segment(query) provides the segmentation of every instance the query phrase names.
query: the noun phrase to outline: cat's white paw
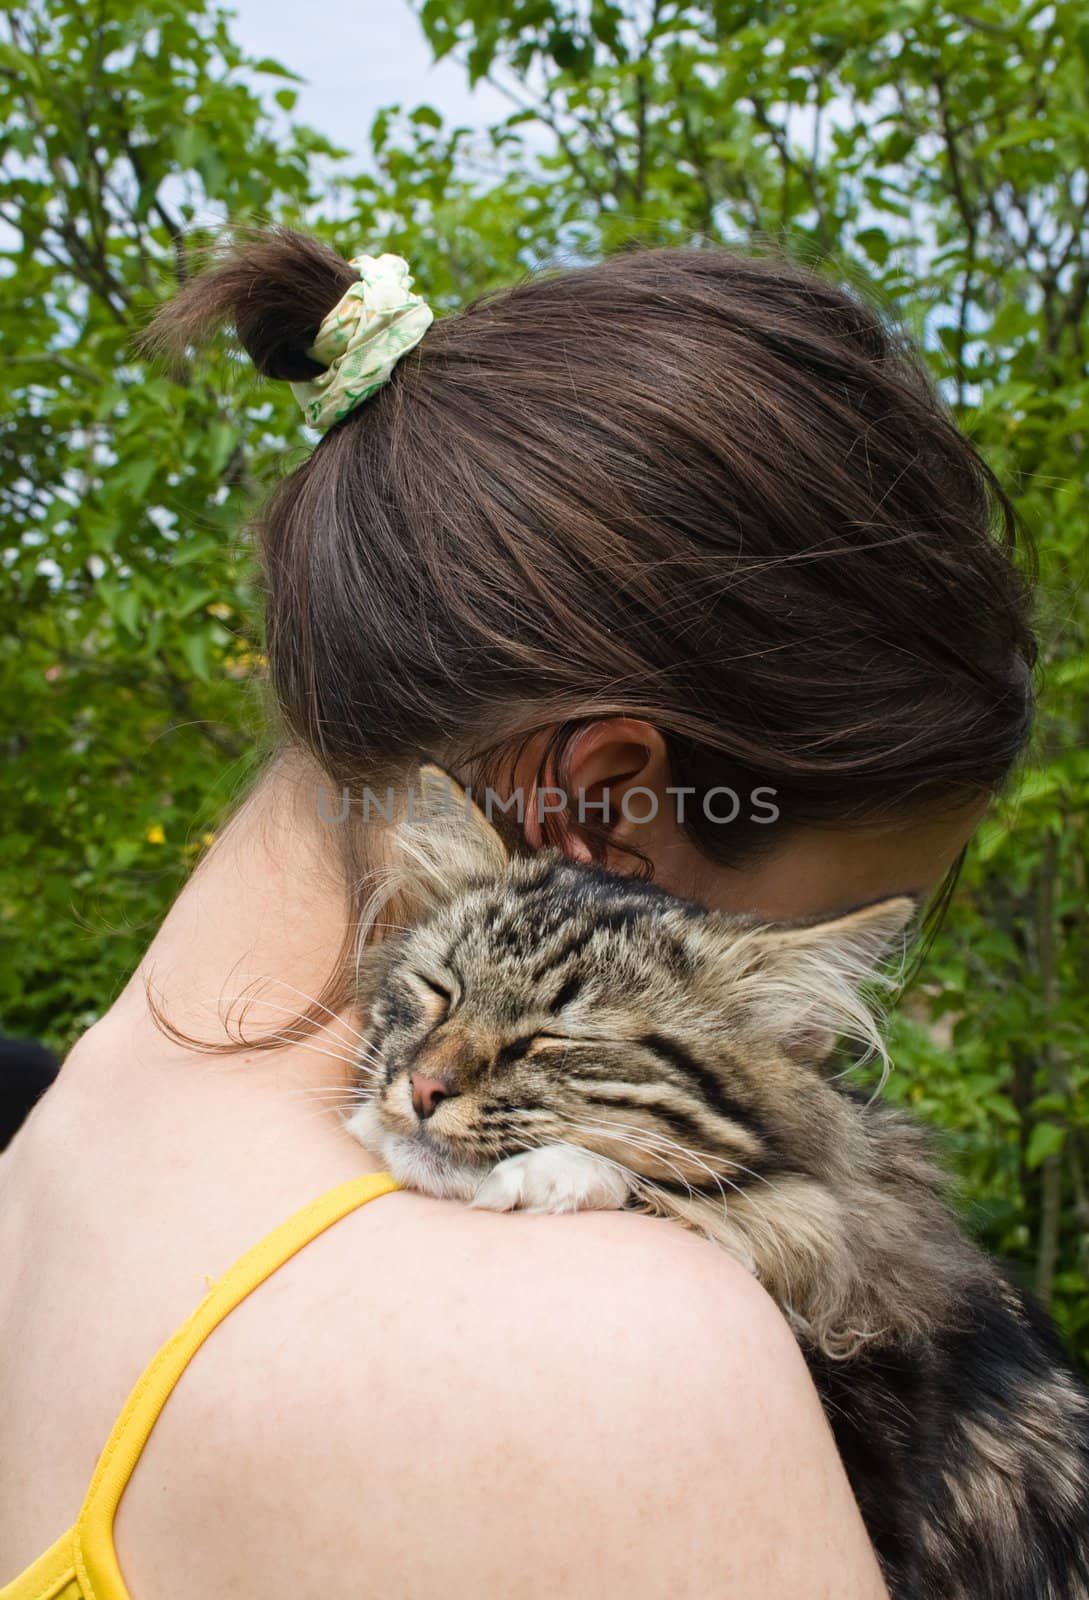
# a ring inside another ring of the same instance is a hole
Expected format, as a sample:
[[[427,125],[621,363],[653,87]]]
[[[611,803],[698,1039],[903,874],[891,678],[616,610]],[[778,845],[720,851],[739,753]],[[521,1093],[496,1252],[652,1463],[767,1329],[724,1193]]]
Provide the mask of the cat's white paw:
[[[630,1193],[629,1183],[617,1168],[586,1151],[570,1145],[541,1147],[500,1161],[482,1182],[471,1203],[474,1207],[496,1211],[521,1210],[556,1213],[593,1209],[620,1209]]]

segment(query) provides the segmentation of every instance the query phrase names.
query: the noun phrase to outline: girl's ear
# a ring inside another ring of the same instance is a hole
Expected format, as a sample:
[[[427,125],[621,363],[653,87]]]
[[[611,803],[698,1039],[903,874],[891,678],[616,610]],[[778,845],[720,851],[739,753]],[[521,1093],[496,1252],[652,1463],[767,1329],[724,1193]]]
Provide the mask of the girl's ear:
[[[429,905],[451,897],[473,880],[498,877],[510,858],[502,839],[470,794],[436,763],[420,766],[415,783],[407,793],[404,815],[396,827],[398,873],[405,887]]]
[[[803,925],[751,927],[739,936],[735,928],[733,935],[734,959],[731,963],[729,935],[724,946],[725,1000],[739,1027],[796,1060],[816,1066],[830,1054],[838,1038],[844,1035],[866,1045],[871,1053],[884,1055],[877,1017],[862,995],[863,986],[879,977],[879,969],[894,952],[902,957],[908,943],[907,930],[918,908],[912,898],[903,894],[827,920]]]

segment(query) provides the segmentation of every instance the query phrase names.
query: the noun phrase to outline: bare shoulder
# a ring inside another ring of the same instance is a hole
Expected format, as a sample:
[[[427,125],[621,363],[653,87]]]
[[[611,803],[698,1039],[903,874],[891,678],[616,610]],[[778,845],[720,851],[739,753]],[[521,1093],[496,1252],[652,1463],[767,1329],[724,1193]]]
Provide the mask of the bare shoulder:
[[[885,1591],[801,1356],[777,1310],[743,1268],[673,1225],[631,1215],[493,1216],[410,1195],[393,1195],[345,1220],[273,1277],[218,1330],[189,1370],[160,1420],[121,1507],[117,1549],[131,1592],[169,1600],[203,1592],[240,1600],[389,1593],[399,1596],[502,1594],[508,1600],[613,1595],[629,1600],[717,1594],[879,1600]]]

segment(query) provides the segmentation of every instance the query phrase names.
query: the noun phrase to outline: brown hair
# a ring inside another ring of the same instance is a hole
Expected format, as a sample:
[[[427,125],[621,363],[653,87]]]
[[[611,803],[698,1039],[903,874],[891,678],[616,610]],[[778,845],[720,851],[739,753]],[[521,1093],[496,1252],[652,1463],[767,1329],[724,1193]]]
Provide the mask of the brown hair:
[[[1034,650],[1027,583],[1015,564],[1016,516],[993,474],[951,419],[909,342],[857,296],[784,259],[714,247],[632,251],[596,265],[528,279],[438,321],[379,393],[333,428],[274,492],[258,523],[265,579],[271,684],[286,727],[338,783],[359,783],[433,753],[476,782],[537,731],[554,728],[549,750],[560,784],[570,734],[588,720],[617,713],[647,719],[667,737],[678,785],[772,786],[785,824],[861,824],[990,792],[1003,782],[1030,730]],[[178,352],[229,322],[262,372],[277,379],[307,379],[319,369],[306,354],[321,319],[355,278],[351,267],[321,243],[276,229],[234,244],[157,315],[149,345]],[[689,826],[706,852],[728,862],[777,830],[715,827],[695,804]]]

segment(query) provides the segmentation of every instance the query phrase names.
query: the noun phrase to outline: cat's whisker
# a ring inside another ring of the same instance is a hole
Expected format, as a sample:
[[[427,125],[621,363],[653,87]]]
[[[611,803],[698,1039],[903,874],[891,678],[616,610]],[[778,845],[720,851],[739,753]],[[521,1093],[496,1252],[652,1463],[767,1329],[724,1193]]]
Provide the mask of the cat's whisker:
[[[357,1073],[373,1079],[381,1075],[380,1068],[367,1065],[358,1055],[346,1055],[332,1049],[324,1048],[313,1043],[310,1036],[280,1031],[265,1035],[266,1041],[288,1048],[300,1048],[342,1063]],[[238,1074],[248,1069],[248,1062],[236,1063],[225,1063],[224,1069]],[[238,1049],[243,1050],[248,1047],[248,1042],[243,1036],[234,1041]]]
[[[312,1034],[282,1031],[270,1033],[269,1037],[285,1045],[296,1045],[341,1061],[363,1074],[374,1077],[378,1075],[378,1067],[365,1064],[365,1049],[355,1049],[348,1040],[339,1039],[331,1042],[341,1044],[349,1054],[316,1045]],[[275,1002],[263,1001],[259,1002],[290,1015],[296,1015],[292,1008],[282,1007]],[[377,1062],[382,1059],[372,1052],[371,1058]]]
[[[635,1143],[637,1137],[644,1141],[643,1148],[645,1153],[665,1162],[665,1157],[661,1153],[663,1149],[672,1149],[679,1155],[689,1159],[709,1176],[722,1193],[723,1183],[737,1193],[742,1193],[740,1187],[712,1169],[707,1160],[701,1159],[699,1154],[666,1135],[654,1130],[635,1125],[601,1121],[596,1127],[607,1132],[615,1131],[614,1136]],[[710,1160],[728,1160],[722,1157],[711,1156]],[[645,1141],[651,1141],[649,1149]]]
[[[347,1107],[358,1105],[362,1097],[359,1090],[349,1084],[319,1084],[315,1085],[296,1084],[277,1086],[276,1091],[282,1098],[295,1101],[323,1102],[327,1104],[341,1104]]]
[[[323,1057],[363,1071],[372,1071],[369,1069],[360,1067],[354,1057],[343,1055],[338,1052],[317,1046],[309,1039],[281,1033],[271,1033],[268,1038],[276,1040],[286,1046],[301,1048]]]
[[[657,1130],[645,1130],[657,1138],[683,1152],[701,1165],[707,1162],[717,1162],[770,1187],[769,1181],[764,1174],[759,1173],[733,1158],[717,1153],[696,1150],[684,1145]],[[740,1188],[731,1182],[730,1186],[740,1193]]]
[[[277,981],[270,978],[255,977],[250,980],[233,1004],[232,1009],[237,1009],[239,1013],[239,1026],[255,1007],[264,1006],[280,1011],[296,1019],[301,1027],[306,1025],[305,1013],[301,1012],[297,1006],[288,1006],[261,993],[255,992],[262,983],[269,983]]]
[[[685,1188],[692,1199],[697,1199],[697,1192],[689,1180],[685,1178],[682,1170],[664,1156],[661,1151],[646,1147],[633,1137],[626,1137],[622,1141],[664,1165],[674,1174],[678,1183]],[[599,1137],[598,1131],[590,1125],[572,1124],[573,1131],[582,1132],[590,1137]],[[655,1187],[655,1180],[645,1174],[637,1174],[643,1186]],[[588,1154],[599,1156],[603,1160],[611,1160],[596,1151],[587,1151]],[[630,1171],[632,1169],[621,1166],[621,1170]]]
[[[310,1110],[309,1115],[305,1115],[305,1120],[311,1122],[324,1121],[332,1126],[339,1120],[341,1128],[348,1117],[349,1108],[340,1108],[329,1105],[321,1105]]]
[[[609,1125],[629,1131],[635,1129],[644,1134],[655,1138],[685,1154],[697,1163],[714,1162],[724,1165],[770,1187],[770,1183],[766,1176],[749,1168],[735,1159],[716,1152],[710,1152],[692,1149],[658,1130],[653,1130],[643,1126],[614,1122]]]
[[[281,978],[268,975],[263,978],[258,977],[250,981],[255,982],[265,981],[279,988],[288,990],[308,1002],[310,1006],[324,1012],[329,1019],[346,1029],[362,1042],[366,1035],[352,1024],[341,1014],[334,1011],[318,998]],[[266,1004],[274,1004],[262,997],[255,997],[255,1003]],[[244,973],[238,975],[245,977]]]
[[[279,1002],[262,996],[254,998],[246,1002],[245,1015],[254,1007],[264,1007],[293,1018],[302,1027],[303,1019],[297,1008],[285,1005]],[[358,1046],[348,1039],[340,1037],[334,1033],[330,1036],[334,1042],[341,1044],[347,1049],[361,1053],[368,1048],[363,1034],[357,1034],[359,1041]],[[302,1037],[312,1037],[308,1032],[300,1035]],[[358,1030],[348,1029],[354,1033]]]
[[[292,1098],[334,1101],[339,1101],[350,1107],[359,1104],[360,1096],[350,1088],[331,1086],[320,1086],[311,1088],[302,1087],[290,1089],[284,1089],[279,1092]]]

